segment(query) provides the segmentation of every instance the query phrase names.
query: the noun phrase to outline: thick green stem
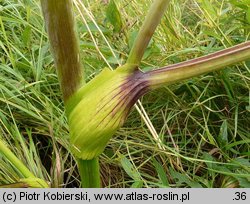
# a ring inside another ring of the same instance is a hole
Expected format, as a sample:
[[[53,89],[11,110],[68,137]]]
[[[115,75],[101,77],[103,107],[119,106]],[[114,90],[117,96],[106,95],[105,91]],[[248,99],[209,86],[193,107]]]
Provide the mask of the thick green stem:
[[[156,28],[160,22],[161,19],[163,15],[170,0],[155,0],[150,9],[139,32],[131,50],[129,56],[127,60],[127,64],[132,64],[138,66],[140,63],[142,59],[144,53],[154,33]]]
[[[41,0],[43,13],[48,33],[52,51],[53,53],[56,66],[63,95],[64,101],[66,101],[82,84],[83,80],[82,69],[80,60],[79,49],[79,45],[75,30],[74,22],[74,18],[72,12],[72,0]]]
[[[206,56],[195,59],[180,63],[168,66],[145,73],[145,77],[149,84],[150,88],[154,89],[166,84],[170,84],[176,82],[189,78],[210,72],[218,70],[225,67],[245,60],[250,59],[250,41],[243,43],[227,49],[220,51],[214,53]]]
[[[99,163],[98,158],[95,158],[91,160],[84,160],[78,159],[78,166],[80,174],[82,188],[99,188],[101,187],[100,174],[99,167]]]

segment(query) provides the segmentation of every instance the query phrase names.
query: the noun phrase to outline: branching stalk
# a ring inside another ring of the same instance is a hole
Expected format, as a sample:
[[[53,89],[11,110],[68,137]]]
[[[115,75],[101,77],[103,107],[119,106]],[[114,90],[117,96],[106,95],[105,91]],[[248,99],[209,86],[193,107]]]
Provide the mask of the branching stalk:
[[[141,61],[145,51],[154,33],[156,28],[160,22],[161,19],[163,15],[170,0],[155,0],[150,9],[138,34],[131,50],[129,56],[126,63],[135,65],[135,66],[131,68],[134,68],[139,65]]]
[[[210,72],[218,70],[225,67],[245,60],[250,59],[250,41],[243,43],[230,48],[219,51],[209,55],[191,60],[184,62],[168,66],[145,73],[145,77],[149,81],[149,85],[151,89],[157,88],[163,85],[169,84],[183,80],[189,78]]]

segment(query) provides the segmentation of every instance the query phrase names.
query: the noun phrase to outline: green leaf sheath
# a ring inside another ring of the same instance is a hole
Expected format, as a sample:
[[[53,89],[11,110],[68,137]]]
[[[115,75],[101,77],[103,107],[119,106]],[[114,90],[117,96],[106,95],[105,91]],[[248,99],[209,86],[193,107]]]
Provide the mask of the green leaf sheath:
[[[79,45],[75,30],[74,19],[72,12],[72,0],[41,0],[41,3],[44,17],[52,51],[54,56],[54,60],[56,65],[59,79],[63,95],[64,101],[65,101],[82,85],[83,81],[83,77],[82,70],[79,53]]]
[[[131,108],[139,97],[146,91],[147,86],[145,81],[141,80],[142,72],[138,71],[133,73],[129,73],[126,68],[130,65],[124,65],[113,71],[106,68],[97,76],[78,91],[66,104],[68,112],[67,112],[69,121],[70,133],[70,141],[72,145],[72,152],[78,157],[87,160],[92,159],[102,153],[109,140],[118,128],[122,126]]]
[[[145,77],[148,81],[151,90],[160,87],[164,85],[171,84],[179,81],[210,72],[218,70],[225,67],[245,60],[250,59],[250,41],[245,42],[230,48],[219,51],[209,55],[191,60],[184,62],[168,66],[145,73]]]
[[[144,53],[154,33],[156,28],[160,22],[161,19],[165,11],[168,4],[169,4],[170,0],[155,0],[150,8],[142,26],[134,43],[127,60],[127,63],[139,66],[140,63],[142,59]]]
[[[182,80],[220,69],[226,66],[240,62],[250,58],[250,41],[200,58],[165,67],[144,73],[139,70],[132,72],[128,71],[133,69],[132,65],[128,64],[120,67],[113,71],[105,69],[97,76],[83,87],[68,101],[67,106],[70,130],[70,139],[72,146],[72,150],[77,157],[88,160],[96,157],[102,153],[109,140],[114,134],[118,128],[122,126],[131,108],[142,95],[153,89]]]

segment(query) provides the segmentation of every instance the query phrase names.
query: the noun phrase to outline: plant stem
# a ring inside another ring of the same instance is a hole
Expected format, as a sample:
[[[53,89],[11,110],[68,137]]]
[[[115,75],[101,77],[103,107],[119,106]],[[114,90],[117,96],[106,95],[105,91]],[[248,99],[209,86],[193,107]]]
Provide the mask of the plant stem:
[[[138,66],[139,66],[140,63],[142,59],[144,53],[154,33],[156,28],[160,22],[161,19],[163,15],[170,0],[155,0],[151,7],[150,8],[148,13],[140,30],[137,36],[129,55],[127,61],[128,64],[132,64]]]
[[[49,187],[46,181],[39,179],[31,172],[30,171],[12,152],[4,143],[0,138],[0,153],[4,155],[15,168],[21,173],[24,178],[29,179],[34,179],[38,181],[37,183],[36,181],[36,187],[48,188]],[[24,185],[28,185],[24,182],[20,182],[23,183]],[[16,185],[14,184],[10,184],[10,186],[12,185]]]
[[[41,3],[47,29],[52,50],[54,57],[55,62],[62,91],[64,100],[65,101],[82,85],[83,81],[82,67],[81,66],[79,51],[79,45],[75,30],[74,22],[74,18],[72,12],[72,0],[41,0]]]
[[[145,77],[148,81],[151,89],[157,88],[161,86],[166,84],[170,84],[182,80],[196,76],[210,72],[218,70],[225,67],[245,60],[250,59],[250,41],[243,43],[230,48],[219,51],[209,55],[191,60],[184,62],[168,66],[147,72],[145,73]]]
[[[3,141],[0,140],[0,153],[2,153],[10,162],[15,168],[17,168],[20,173],[26,178],[36,178],[33,173],[31,173],[29,169],[15,156],[12,152],[3,142]]]
[[[67,103],[68,99],[81,87],[84,82],[83,77],[81,64],[80,60],[79,49],[79,45],[75,29],[74,23],[74,19],[72,11],[72,0],[41,0],[42,8],[45,21],[53,54],[63,95],[64,102]],[[85,187],[99,187],[100,180],[98,159],[88,161],[79,159],[79,169],[82,180],[82,185]]]
[[[95,158],[91,160],[83,160],[79,159],[78,162],[78,166],[80,174],[81,180],[81,184],[82,188],[99,188],[101,187],[100,174],[99,167],[99,163],[98,158]]]

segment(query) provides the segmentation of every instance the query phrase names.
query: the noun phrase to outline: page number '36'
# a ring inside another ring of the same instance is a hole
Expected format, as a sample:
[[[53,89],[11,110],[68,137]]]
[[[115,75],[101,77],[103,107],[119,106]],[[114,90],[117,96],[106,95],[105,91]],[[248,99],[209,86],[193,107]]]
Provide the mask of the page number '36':
[[[246,192],[235,192],[235,196],[233,200],[246,200],[247,199],[247,195]]]

